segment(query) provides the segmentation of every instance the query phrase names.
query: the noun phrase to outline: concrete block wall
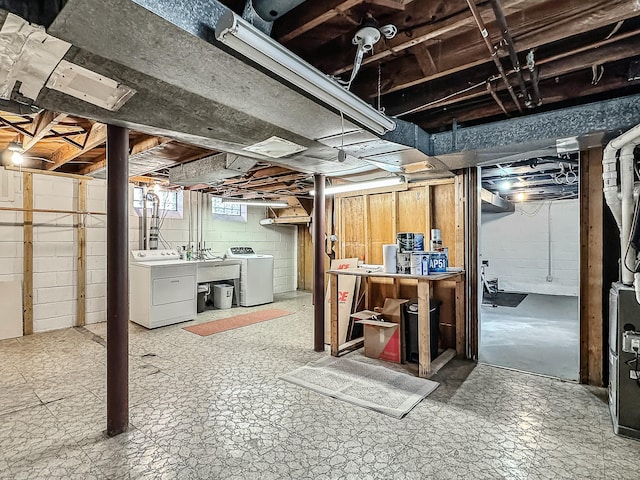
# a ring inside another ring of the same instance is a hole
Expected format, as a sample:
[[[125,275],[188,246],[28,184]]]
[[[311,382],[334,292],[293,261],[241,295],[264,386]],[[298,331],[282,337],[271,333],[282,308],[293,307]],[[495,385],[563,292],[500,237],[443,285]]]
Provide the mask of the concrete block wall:
[[[222,256],[231,246],[251,246],[257,253],[274,255],[274,293],[292,291],[296,289],[297,241],[296,228],[292,226],[262,226],[259,222],[267,216],[265,207],[247,207],[247,222],[235,221],[226,221],[214,219],[212,214],[210,197],[206,196],[206,207],[203,201],[203,238],[207,248],[210,248],[213,254]],[[191,205],[190,196],[192,196],[194,206],[191,214],[192,232],[192,242],[196,240],[196,216],[195,211],[196,193],[185,190],[183,200],[183,218],[166,218],[162,221],[161,236],[173,249],[189,243],[189,210]],[[130,232],[129,241],[132,249],[138,249],[138,216],[131,206],[130,213]]]
[[[22,212],[0,211],[0,281],[21,281],[23,268],[23,235]],[[0,168],[0,207],[22,207],[22,178],[20,173],[7,170]]]
[[[483,260],[489,260],[488,278],[498,277],[499,281],[499,288],[508,291],[577,296],[579,291],[579,200],[553,200],[550,211],[548,202],[528,202],[516,205],[516,212],[509,214],[483,213],[480,237],[480,249]],[[549,211],[551,217],[551,276],[548,282],[548,227]]]
[[[34,213],[34,292],[34,331],[39,332],[74,326],[76,321],[77,277],[77,214]],[[257,252],[274,255],[274,288],[276,293],[296,290],[296,227],[261,226],[258,222],[266,216],[265,208],[249,207],[247,222],[214,221],[209,200],[203,220],[203,239],[215,254],[223,255],[230,246],[252,246]],[[84,219],[86,227],[86,323],[94,323],[106,321],[106,216],[88,216]],[[0,211],[0,281],[23,281],[23,213]],[[66,210],[76,210],[78,194],[77,179],[35,174],[33,178],[34,208]],[[189,192],[185,192],[183,218],[164,218],[161,233],[172,248],[187,244],[189,237]],[[0,206],[23,207],[22,173],[0,169]],[[89,211],[106,212],[106,180],[94,179],[87,182],[87,207]],[[138,249],[138,216],[130,205],[129,243],[132,249]],[[195,217],[193,217],[194,235],[195,240]]]
[[[72,214],[33,213],[33,299],[34,333],[74,326],[76,323],[77,293],[77,216]],[[85,218],[87,247],[86,323],[94,323],[106,320],[106,216],[89,216]],[[23,280],[23,212],[0,212],[0,281]],[[77,179],[35,174],[33,178],[34,208],[43,209],[76,210],[78,196]],[[0,184],[8,177],[10,195],[4,195],[0,190],[0,206],[23,207],[22,182],[22,173],[0,169]],[[88,181],[87,202],[89,210],[106,212],[106,183],[102,180]]]

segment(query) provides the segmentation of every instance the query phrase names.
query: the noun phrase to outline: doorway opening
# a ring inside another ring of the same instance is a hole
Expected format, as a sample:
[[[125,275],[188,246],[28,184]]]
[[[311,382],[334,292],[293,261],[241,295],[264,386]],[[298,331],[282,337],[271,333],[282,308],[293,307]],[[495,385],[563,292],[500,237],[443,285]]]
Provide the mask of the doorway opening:
[[[580,258],[579,152],[557,156],[544,156],[523,161],[482,168],[481,212],[479,230],[480,300],[479,343],[479,362],[575,381],[579,380],[580,346],[579,294]]]

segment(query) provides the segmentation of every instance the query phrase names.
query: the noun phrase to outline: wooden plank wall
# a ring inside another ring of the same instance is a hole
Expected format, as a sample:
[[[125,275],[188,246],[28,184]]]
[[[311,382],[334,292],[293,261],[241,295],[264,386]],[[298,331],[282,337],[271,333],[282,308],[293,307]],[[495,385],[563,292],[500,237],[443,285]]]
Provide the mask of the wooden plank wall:
[[[298,227],[297,251],[298,249],[297,284],[297,289],[300,290],[312,291],[313,287],[313,240],[311,232],[311,226],[306,224],[301,224],[296,227]],[[333,208],[333,200],[327,197],[326,201],[325,222],[327,235],[330,236],[332,232],[331,229],[334,215]],[[329,250],[325,258],[325,270],[329,269],[330,264]],[[328,251],[332,246],[329,241],[326,245]],[[338,256],[340,252],[336,252]]]
[[[605,352],[603,346],[604,315],[603,310],[603,220],[604,201],[602,187],[602,148],[581,152],[580,177],[580,207],[581,211],[580,230],[580,378],[582,383],[601,386],[604,378],[603,366],[605,362]]]
[[[462,176],[454,178],[411,184],[407,190],[365,194],[358,193],[336,196],[339,214],[337,220],[340,258],[357,257],[366,263],[382,264],[382,245],[395,243],[397,232],[424,232],[426,249],[431,228],[440,228],[443,244],[449,247],[449,262],[451,266],[464,266],[464,220],[461,194]],[[435,282],[432,297],[443,302],[440,311],[441,343],[444,348],[456,348],[455,309],[456,302],[455,282]],[[401,281],[398,293],[394,289],[392,283],[383,279],[371,279],[369,294],[371,301],[369,307],[382,306],[385,298],[415,298],[417,294],[417,282],[411,280]]]

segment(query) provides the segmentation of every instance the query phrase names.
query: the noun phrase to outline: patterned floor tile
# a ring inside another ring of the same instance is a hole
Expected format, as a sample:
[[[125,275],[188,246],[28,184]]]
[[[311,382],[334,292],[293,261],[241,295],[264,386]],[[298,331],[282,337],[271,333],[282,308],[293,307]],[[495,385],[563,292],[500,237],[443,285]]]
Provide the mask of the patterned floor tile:
[[[0,417],[0,480],[19,478],[124,479],[271,479],[436,480],[584,478],[630,479],[638,476],[640,443],[613,435],[603,389],[593,389],[544,377],[455,360],[434,376],[440,387],[400,420],[329,398],[280,380],[279,376],[326,355],[311,350],[313,329],[310,296],[304,293],[281,296],[276,306],[296,314],[206,337],[191,334],[178,325],[152,330],[130,324],[130,431],[113,438],[105,437],[106,405],[105,324],[97,324],[0,342],[0,406],[9,405]],[[202,313],[195,322],[223,318],[233,313],[213,310]],[[351,358],[371,362],[356,351]],[[405,372],[415,366],[392,365]]]

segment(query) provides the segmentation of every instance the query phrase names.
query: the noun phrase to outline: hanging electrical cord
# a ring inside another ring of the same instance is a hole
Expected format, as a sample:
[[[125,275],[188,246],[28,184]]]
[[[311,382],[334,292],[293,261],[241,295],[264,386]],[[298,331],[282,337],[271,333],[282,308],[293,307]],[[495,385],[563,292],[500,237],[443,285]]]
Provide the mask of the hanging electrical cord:
[[[455,92],[446,96],[411,109],[401,113],[396,114],[395,116],[398,117],[411,114],[442,102],[461,94],[465,93],[472,90],[486,85],[489,80],[486,80],[481,82],[474,84],[464,89]]]
[[[527,212],[521,205],[520,209],[521,213],[525,215],[526,216],[533,217],[537,215],[547,202],[541,202],[539,206],[533,211],[531,212]]]

